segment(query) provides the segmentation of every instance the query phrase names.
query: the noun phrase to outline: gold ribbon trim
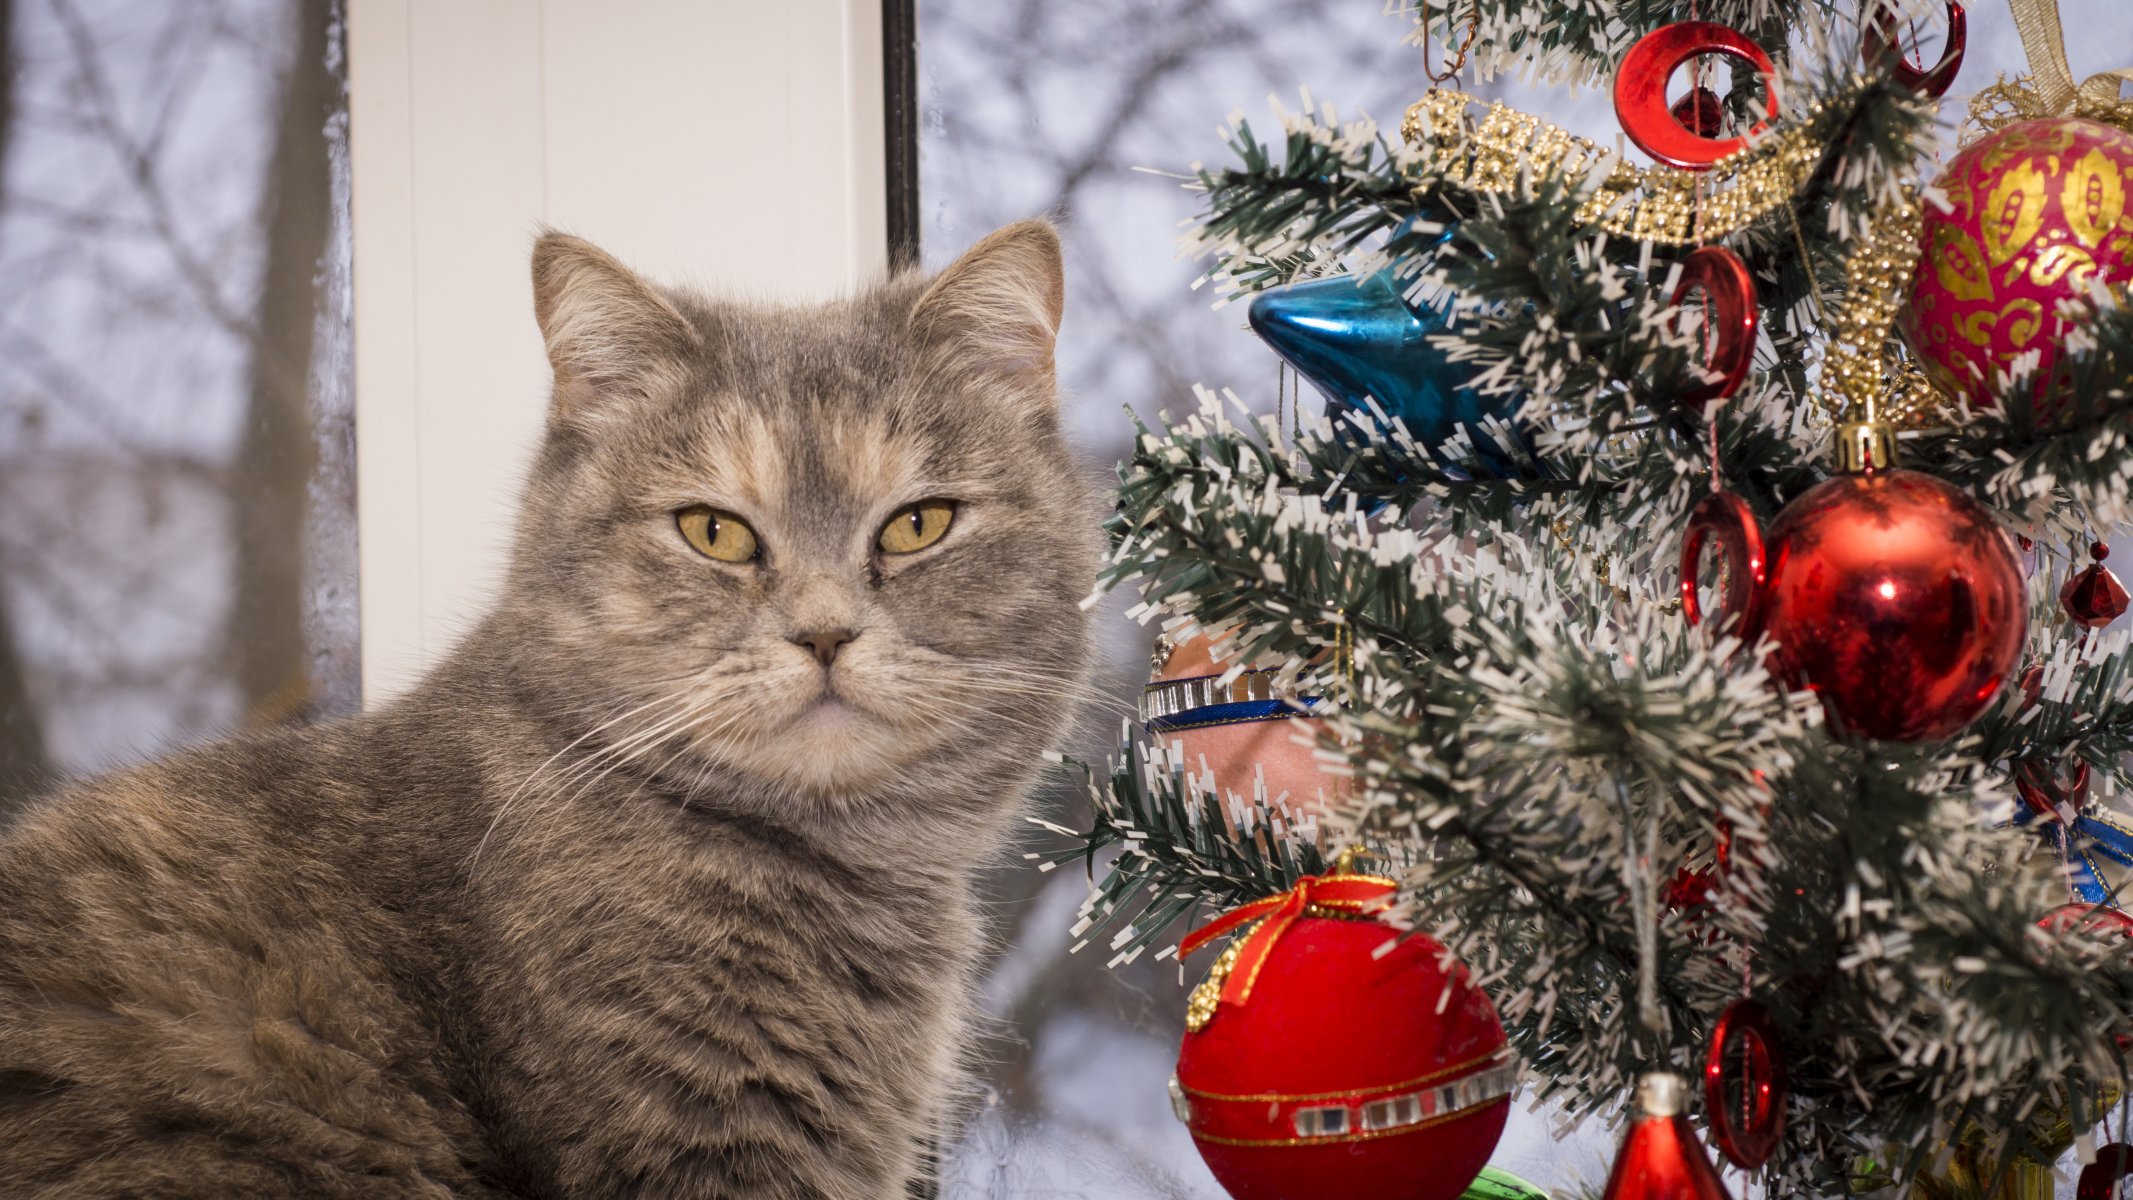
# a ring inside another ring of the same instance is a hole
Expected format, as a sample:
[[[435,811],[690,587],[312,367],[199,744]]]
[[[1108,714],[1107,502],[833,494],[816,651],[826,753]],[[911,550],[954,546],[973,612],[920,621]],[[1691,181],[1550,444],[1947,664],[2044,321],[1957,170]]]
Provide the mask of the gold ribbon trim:
[[[2067,57],[2057,0],[2009,0],[2030,70],[2029,79],[1999,83],[1980,90],[1970,103],[1970,121],[1984,131],[2020,121],[2072,115],[2099,121],[2133,131],[2133,102],[2121,98],[2122,85],[2133,80],[2133,67],[2102,71],[2075,85]]]

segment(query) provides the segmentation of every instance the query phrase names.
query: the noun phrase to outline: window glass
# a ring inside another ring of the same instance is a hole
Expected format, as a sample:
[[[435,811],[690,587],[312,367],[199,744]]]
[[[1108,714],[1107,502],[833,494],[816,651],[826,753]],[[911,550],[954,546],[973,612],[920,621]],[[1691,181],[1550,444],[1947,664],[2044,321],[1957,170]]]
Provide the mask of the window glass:
[[[353,709],[357,696],[345,105],[337,5],[284,0],[43,0],[0,7],[0,419],[0,796],[20,795],[25,780],[98,769],[222,731]]]

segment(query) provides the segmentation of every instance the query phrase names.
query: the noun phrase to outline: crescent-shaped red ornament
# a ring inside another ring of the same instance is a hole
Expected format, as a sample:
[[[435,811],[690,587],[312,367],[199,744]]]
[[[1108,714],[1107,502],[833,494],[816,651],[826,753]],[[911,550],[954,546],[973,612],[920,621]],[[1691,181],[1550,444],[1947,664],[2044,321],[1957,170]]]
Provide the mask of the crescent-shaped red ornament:
[[[1704,1070],[1705,1110],[1714,1143],[1723,1155],[1742,1170],[1759,1169],[1775,1150],[1783,1130],[1788,1084],[1785,1062],[1778,1052],[1777,1031],[1766,1010],[1756,1001],[1743,999],[1727,1007],[1714,1027]],[[1739,1075],[1728,1075],[1729,1062],[1740,1065]]]
[[[1698,581],[1703,550],[1712,541],[1722,558],[1722,583],[1717,611],[1723,633],[1735,635],[1744,643],[1752,640],[1759,626],[1761,599],[1765,590],[1766,566],[1760,528],[1747,504],[1738,495],[1716,490],[1701,500],[1691,514],[1681,552],[1681,585],[1684,616],[1692,627],[1701,622],[1703,613],[1698,596]]]
[[[1948,0],[1948,33],[1941,57],[1931,68],[1914,67],[1899,47],[1898,17],[1888,3],[1878,4],[1865,29],[1862,42],[1862,58],[1869,67],[1878,67],[1887,64],[1893,78],[1914,92],[1929,99],[1938,99],[1948,91],[1961,67],[1966,45],[1967,22],[1964,7],[1955,0]]]
[[[1680,396],[1681,403],[1701,405],[1731,396],[1750,369],[1760,316],[1753,282],[1745,263],[1728,248],[1708,244],[1693,251],[1682,261],[1678,280],[1669,304],[1680,308],[1699,287],[1704,293],[1707,319],[1705,371],[1719,377]]]
[[[1703,54],[1719,54],[1752,65],[1763,77],[1767,121],[1757,123],[1750,132],[1757,134],[1780,115],[1776,70],[1770,58],[1756,43],[1732,28],[1712,22],[1694,21],[1665,25],[1646,35],[1630,48],[1619,65],[1613,89],[1616,114],[1627,136],[1652,157],[1678,168],[1700,170],[1746,147],[1747,137],[1707,138],[1688,128],[1671,112],[1665,96],[1673,72],[1689,60]]]

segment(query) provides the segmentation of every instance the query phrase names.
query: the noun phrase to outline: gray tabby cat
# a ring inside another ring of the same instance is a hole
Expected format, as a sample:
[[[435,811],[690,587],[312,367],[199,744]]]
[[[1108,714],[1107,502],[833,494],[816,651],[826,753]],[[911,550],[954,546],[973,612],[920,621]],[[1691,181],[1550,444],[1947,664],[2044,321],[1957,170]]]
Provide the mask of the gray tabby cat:
[[[848,301],[812,308],[743,307],[652,287],[587,242],[549,234],[532,258],[536,312],[556,374],[549,426],[523,502],[508,580],[493,612],[410,696],[343,723],[225,743],[74,787],[33,805],[0,840],[0,1195],[47,1197],[897,1197],[947,1110],[980,927],[972,872],[1000,847],[1038,754],[1060,733],[1089,652],[1083,611],[1100,548],[1091,497],[1061,436],[1051,353],[1064,295],[1057,235],[1036,221],[997,231],[936,278],[901,277]]]

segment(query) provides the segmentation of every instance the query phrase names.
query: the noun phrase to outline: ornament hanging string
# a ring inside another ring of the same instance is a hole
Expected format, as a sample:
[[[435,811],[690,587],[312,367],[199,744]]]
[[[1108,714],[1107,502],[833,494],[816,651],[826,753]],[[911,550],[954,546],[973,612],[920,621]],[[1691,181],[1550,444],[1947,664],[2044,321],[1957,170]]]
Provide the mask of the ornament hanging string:
[[[1649,1032],[1658,1033],[1665,1029],[1658,1003],[1657,967],[1658,949],[1657,940],[1658,904],[1652,872],[1657,852],[1658,830],[1658,805],[1652,805],[1644,823],[1641,853],[1638,844],[1638,825],[1631,792],[1618,772],[1613,780],[1624,821],[1627,876],[1638,949],[1637,1005],[1640,1025]]]

